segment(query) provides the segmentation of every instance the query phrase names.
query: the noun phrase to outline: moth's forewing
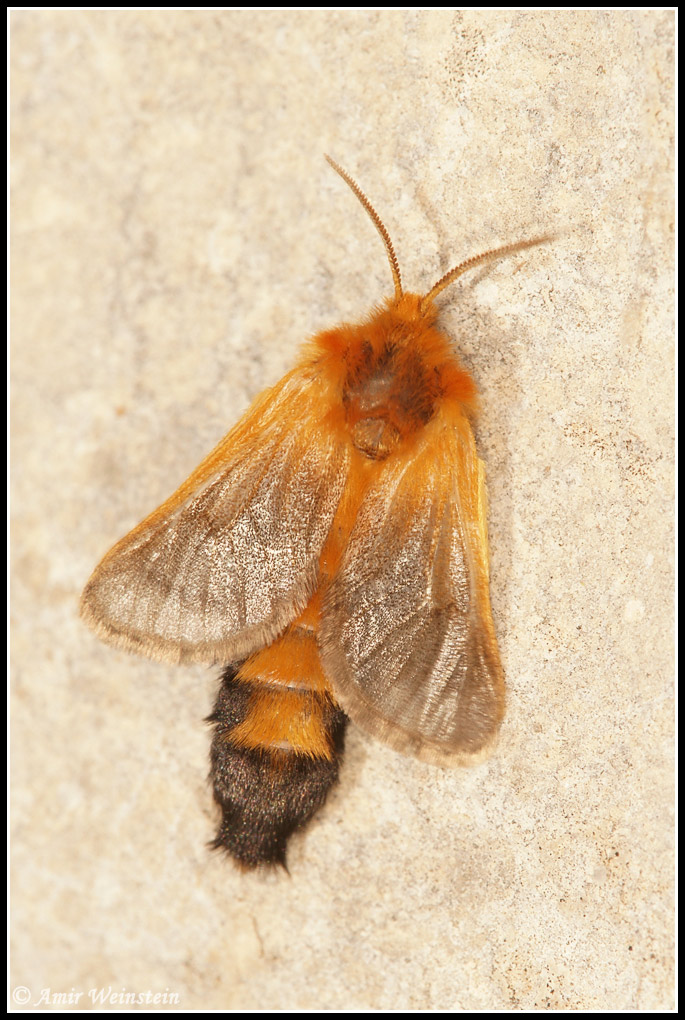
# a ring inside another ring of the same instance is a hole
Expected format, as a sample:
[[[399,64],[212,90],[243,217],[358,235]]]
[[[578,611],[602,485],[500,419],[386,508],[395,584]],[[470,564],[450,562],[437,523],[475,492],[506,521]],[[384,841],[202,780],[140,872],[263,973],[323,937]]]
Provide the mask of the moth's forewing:
[[[125,537],[102,560],[86,586],[81,601],[81,615],[104,641],[164,661],[231,662],[270,642],[302,609],[316,588],[319,556],[345,486],[347,454],[322,425],[321,382],[299,368],[262,396],[174,495]]]
[[[455,764],[469,759],[489,745],[496,733],[504,712],[504,684],[489,603],[484,477],[468,420],[460,412],[442,407],[408,455],[388,461],[363,500],[340,569],[325,598],[321,632],[322,661],[338,701],[357,725],[399,750],[433,763]]]

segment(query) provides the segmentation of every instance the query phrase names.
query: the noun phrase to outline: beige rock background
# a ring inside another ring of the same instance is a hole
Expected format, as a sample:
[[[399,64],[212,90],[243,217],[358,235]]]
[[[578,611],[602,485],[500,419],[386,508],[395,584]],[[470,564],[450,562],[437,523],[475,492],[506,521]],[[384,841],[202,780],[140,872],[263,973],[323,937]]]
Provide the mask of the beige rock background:
[[[13,1008],[50,1006],[119,1008],[111,994],[158,995],[154,1008],[198,1009],[393,1010],[671,1009],[673,1005],[673,17],[672,11],[232,11],[23,10],[12,14],[12,515]],[[488,247],[545,230],[567,231],[556,243],[475,272],[445,294],[443,319],[484,394],[478,439],[489,477],[493,608],[508,684],[508,714],[494,756],[471,770],[446,771],[406,759],[350,729],[341,783],[311,827],[290,844],[290,874],[244,875],[206,849],[216,821],[206,777],[215,670],[164,667],[102,646],[76,618],[78,593],[105,550],[176,487],[259,392],[290,367],[300,340],[323,327],[362,315],[391,288],[380,241],[357,202],[321,158],[326,150],[355,175],[387,223],[409,287],[425,291],[451,264]]]

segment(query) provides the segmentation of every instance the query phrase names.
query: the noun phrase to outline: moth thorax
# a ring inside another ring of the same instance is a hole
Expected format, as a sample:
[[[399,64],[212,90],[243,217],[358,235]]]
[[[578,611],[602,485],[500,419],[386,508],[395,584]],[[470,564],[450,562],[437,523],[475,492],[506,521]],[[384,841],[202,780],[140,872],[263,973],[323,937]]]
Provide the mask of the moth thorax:
[[[348,427],[355,447],[370,459],[382,460],[388,457],[406,437],[423,427],[433,415],[434,396],[427,387],[425,370],[421,360],[407,351],[390,348],[364,366],[346,386],[343,397]]]
[[[384,417],[370,416],[359,420],[350,428],[354,445],[361,452],[371,459],[380,460],[385,460],[401,441],[401,436],[397,428]]]

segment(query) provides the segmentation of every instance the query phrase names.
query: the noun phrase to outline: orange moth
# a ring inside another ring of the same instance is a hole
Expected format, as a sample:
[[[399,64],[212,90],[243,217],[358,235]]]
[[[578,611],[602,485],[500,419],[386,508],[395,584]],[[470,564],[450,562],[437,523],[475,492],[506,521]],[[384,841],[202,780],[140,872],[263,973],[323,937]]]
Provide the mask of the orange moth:
[[[504,710],[504,683],[490,609],[484,466],[477,455],[470,421],[476,409],[476,386],[438,325],[437,295],[469,268],[545,241],[542,237],[486,251],[452,268],[423,296],[404,292],[392,242],[378,215],[350,175],[328,159],[362,204],[383,239],[394,282],[394,295],[357,325],[345,324],[320,333],[305,345],[295,369],[257,398],[244,416],[178,490],[107,553],[89,580],[81,600],[81,616],[104,641],[160,661],[220,663],[224,669],[212,721],[211,780],[222,817],[216,843],[245,867],[285,862],[286,839],[318,810],[338,776],[346,718],[399,751],[438,765],[462,764],[485,750],[496,735]]]

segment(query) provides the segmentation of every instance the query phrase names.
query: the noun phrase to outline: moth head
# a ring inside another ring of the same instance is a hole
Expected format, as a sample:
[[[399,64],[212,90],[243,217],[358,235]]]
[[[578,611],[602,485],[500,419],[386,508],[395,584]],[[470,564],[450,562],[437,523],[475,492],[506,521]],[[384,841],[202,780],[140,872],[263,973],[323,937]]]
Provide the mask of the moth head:
[[[421,296],[405,293],[402,286],[400,269],[392,241],[386,228],[367,197],[353,178],[338,164],[326,154],[326,160],[348,185],[359,200],[382,238],[389,262],[394,284],[394,298],[389,301],[389,305],[395,306],[402,316],[410,319],[427,318],[433,321],[437,315],[434,305],[435,298],[448,286],[467,271],[477,266],[549,241],[553,239],[553,235],[546,235],[505,245],[491,249],[463,261],[445,273],[425,295]]]

